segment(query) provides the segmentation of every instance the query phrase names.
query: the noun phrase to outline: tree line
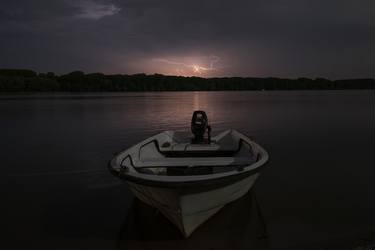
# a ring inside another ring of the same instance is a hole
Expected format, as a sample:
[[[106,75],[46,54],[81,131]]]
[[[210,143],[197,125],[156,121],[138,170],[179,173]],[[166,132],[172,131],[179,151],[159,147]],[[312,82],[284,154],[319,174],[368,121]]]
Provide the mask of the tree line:
[[[81,71],[75,71],[68,74],[61,75],[57,75],[52,72],[44,73],[38,73],[31,70],[9,69],[0,69],[0,92],[52,92],[56,91],[65,92],[89,92],[112,91],[192,91],[247,90],[331,90],[354,89],[375,89],[375,79],[358,79],[336,80],[330,80],[323,78],[310,79],[306,78],[291,79],[275,78],[233,77],[211,78],[172,76],[168,76],[159,74],[149,75],[144,74],[124,75],[106,75],[99,73],[86,74]]]

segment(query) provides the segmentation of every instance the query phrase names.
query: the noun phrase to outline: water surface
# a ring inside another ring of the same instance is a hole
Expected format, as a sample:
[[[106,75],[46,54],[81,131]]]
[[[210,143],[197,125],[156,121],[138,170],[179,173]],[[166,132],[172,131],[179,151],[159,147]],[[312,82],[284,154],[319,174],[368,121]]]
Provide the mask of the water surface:
[[[1,220],[7,241],[15,249],[118,249],[147,248],[156,249],[217,249],[235,248],[270,249],[347,248],[361,244],[375,237],[375,168],[374,150],[375,146],[375,91],[264,91],[260,92],[181,92],[116,94],[112,93],[13,95],[0,95],[0,153],[2,174],[0,178],[1,206]],[[263,172],[253,191],[241,199],[225,208],[195,232],[189,240],[184,240],[170,223],[154,210],[136,201],[126,186],[109,174],[105,166],[113,153],[126,148],[153,134],[166,130],[189,130],[192,111],[199,109],[207,111],[213,131],[229,128],[234,128],[254,137],[270,153],[270,164]]]

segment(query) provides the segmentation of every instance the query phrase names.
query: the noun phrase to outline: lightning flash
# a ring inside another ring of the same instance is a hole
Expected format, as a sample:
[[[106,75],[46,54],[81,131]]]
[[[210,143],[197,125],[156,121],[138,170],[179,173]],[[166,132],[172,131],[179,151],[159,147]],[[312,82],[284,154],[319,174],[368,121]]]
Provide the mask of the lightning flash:
[[[163,58],[154,59],[155,61],[166,64],[176,66],[177,68],[175,69],[178,74],[187,75],[203,75],[211,71],[213,71],[217,70],[216,64],[220,61],[220,58],[216,56],[212,55],[208,57],[209,65],[208,67],[203,66],[197,63],[189,64],[181,61],[165,59]]]

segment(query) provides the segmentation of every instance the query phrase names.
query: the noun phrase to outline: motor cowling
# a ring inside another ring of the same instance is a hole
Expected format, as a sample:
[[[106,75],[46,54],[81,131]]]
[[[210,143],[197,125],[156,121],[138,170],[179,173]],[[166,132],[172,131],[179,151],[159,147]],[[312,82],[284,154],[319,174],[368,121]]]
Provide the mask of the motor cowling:
[[[208,135],[208,143],[210,143],[210,136],[211,128],[208,124],[208,118],[205,112],[200,110],[198,111],[194,111],[192,118],[191,125],[191,130],[194,135],[193,142],[194,143],[204,143],[205,141],[204,135],[205,135],[207,129]]]

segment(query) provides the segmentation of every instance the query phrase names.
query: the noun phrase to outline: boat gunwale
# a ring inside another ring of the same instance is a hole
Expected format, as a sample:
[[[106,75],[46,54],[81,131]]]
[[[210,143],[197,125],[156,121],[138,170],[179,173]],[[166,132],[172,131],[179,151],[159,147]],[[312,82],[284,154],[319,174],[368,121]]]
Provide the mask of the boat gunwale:
[[[249,176],[259,173],[267,164],[260,165],[261,166],[251,170],[247,171],[215,178],[209,179],[204,179],[184,181],[171,181],[167,182],[158,180],[146,179],[143,178],[116,172],[115,176],[116,176],[125,181],[133,183],[152,187],[169,188],[180,188],[182,189],[189,188],[192,193],[194,190],[190,188],[194,188],[196,192],[200,192],[196,189],[202,189],[206,190],[213,189],[220,187],[226,186],[243,179]]]
[[[153,175],[142,173],[140,173],[135,169],[130,153],[123,157],[121,162],[129,157],[133,168],[135,172],[130,173],[121,169],[121,165],[117,171],[115,168],[119,156],[124,154],[132,149],[151,143],[155,137],[165,132],[160,133],[139,143],[115,156],[108,164],[108,168],[112,174],[121,179],[131,182],[148,186],[171,188],[181,188],[199,186],[205,187],[210,186],[220,186],[228,182],[229,183],[233,182],[259,172],[266,164],[269,160],[269,155],[261,146],[253,141],[248,137],[233,129],[234,132],[238,133],[239,137],[247,143],[257,148],[258,154],[260,154],[260,159],[252,164],[237,169],[222,173],[218,173],[206,175],[201,175],[171,176]],[[181,180],[181,177],[192,177],[196,179],[185,180]],[[168,177],[161,179],[157,179],[154,177]],[[180,177],[179,180],[173,180],[173,178]],[[246,169],[252,166],[252,169]]]

